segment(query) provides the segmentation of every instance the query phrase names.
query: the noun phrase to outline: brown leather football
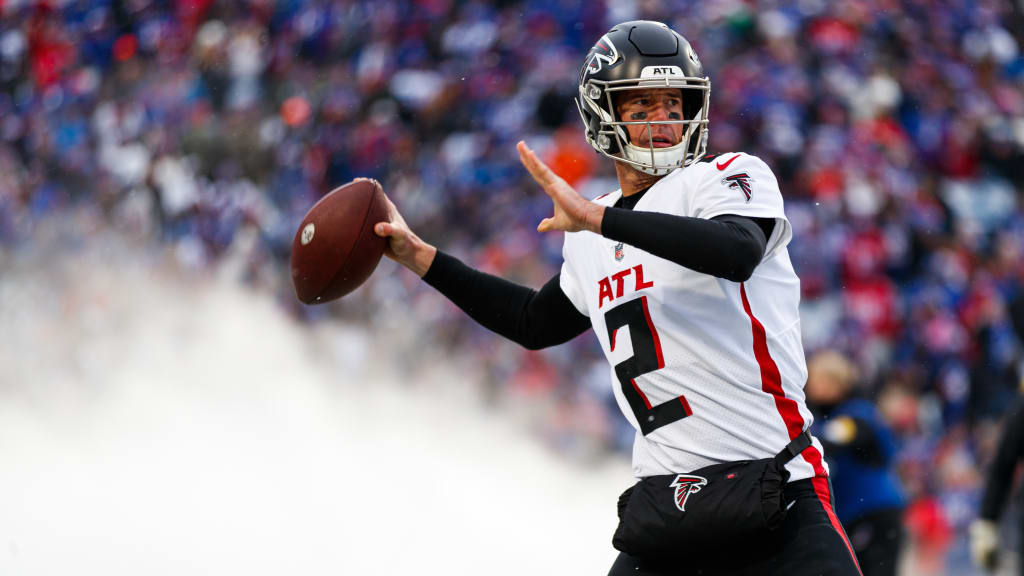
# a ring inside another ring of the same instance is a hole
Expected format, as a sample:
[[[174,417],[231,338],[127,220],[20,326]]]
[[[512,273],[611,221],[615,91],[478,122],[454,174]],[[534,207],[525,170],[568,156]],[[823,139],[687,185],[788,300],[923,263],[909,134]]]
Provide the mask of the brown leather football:
[[[291,269],[292,279],[298,299],[307,304],[319,304],[340,298],[360,286],[375,269],[386,247],[386,239],[376,235],[372,229],[377,222],[390,221],[386,198],[381,186],[376,180],[359,178],[328,193],[313,206],[305,216],[295,235],[291,256]]]

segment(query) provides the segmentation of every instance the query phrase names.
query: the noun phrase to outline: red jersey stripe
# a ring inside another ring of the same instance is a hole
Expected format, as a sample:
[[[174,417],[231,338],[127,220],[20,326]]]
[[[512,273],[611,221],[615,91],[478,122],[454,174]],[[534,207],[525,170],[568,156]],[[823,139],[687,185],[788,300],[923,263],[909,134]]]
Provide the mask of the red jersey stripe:
[[[754,354],[760,368],[763,391],[772,395],[775,401],[776,407],[786,426],[790,441],[803,432],[804,422],[796,402],[786,397],[782,386],[780,372],[768,349],[766,332],[763,326],[752,312],[745,288],[745,283],[740,283],[740,293],[744,310],[751,321]],[[812,465],[815,475],[821,477],[827,476],[823,466],[821,455],[815,447],[811,446],[804,450],[802,455],[806,461]]]

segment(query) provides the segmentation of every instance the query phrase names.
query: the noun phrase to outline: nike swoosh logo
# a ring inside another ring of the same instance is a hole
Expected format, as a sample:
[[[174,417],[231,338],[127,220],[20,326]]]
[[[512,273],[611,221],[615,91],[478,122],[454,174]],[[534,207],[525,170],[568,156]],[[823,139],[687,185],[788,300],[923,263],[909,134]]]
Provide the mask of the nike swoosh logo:
[[[716,163],[716,167],[720,170],[725,170],[735,159],[739,157],[740,154],[737,154],[724,163]]]

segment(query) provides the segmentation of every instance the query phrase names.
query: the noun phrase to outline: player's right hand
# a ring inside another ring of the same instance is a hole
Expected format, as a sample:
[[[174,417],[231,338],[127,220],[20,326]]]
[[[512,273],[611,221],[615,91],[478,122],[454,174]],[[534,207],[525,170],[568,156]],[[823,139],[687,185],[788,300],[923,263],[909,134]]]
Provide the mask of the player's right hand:
[[[536,229],[540,232],[558,230],[573,232],[585,230],[600,234],[604,211],[604,207],[588,200],[582,196],[563,179],[554,172],[521,140],[516,146],[524,166],[553,202],[553,217],[543,219]]]
[[[374,227],[375,234],[388,239],[388,245],[384,253],[388,257],[405,266],[421,277],[428,271],[436,253],[436,248],[426,243],[411,230],[391,200],[387,199],[390,222],[379,222]]]
[[[972,558],[978,566],[990,572],[994,572],[998,564],[999,540],[998,525],[990,520],[978,519],[973,522],[969,529],[969,547]]]

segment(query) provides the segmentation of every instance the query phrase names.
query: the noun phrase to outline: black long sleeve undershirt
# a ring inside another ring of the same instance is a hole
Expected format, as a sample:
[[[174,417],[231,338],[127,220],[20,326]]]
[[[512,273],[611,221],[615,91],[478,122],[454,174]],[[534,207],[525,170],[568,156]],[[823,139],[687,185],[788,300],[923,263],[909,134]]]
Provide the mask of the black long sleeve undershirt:
[[[439,250],[423,280],[443,294],[481,325],[531,350],[535,350],[567,342],[591,327],[589,318],[578,311],[559,286],[560,275],[555,275],[538,291],[474,269],[455,258]]]
[[[443,294],[481,325],[529,349],[533,350],[564,343],[590,328],[590,319],[579,312],[560,288],[560,275],[555,275],[538,291],[471,268],[452,256],[439,251],[423,280]],[[694,270],[735,281],[745,281],[762,258],[774,224],[773,220],[727,215],[708,220],[618,208],[607,208],[602,226],[602,234]],[[638,198],[631,198],[624,205],[631,207]]]
[[[631,245],[695,271],[737,282],[747,281],[763,257],[774,226],[773,219],[754,218],[732,215],[723,215],[710,220],[652,212],[634,211],[622,208],[608,207],[605,211],[601,227],[602,236]]]

